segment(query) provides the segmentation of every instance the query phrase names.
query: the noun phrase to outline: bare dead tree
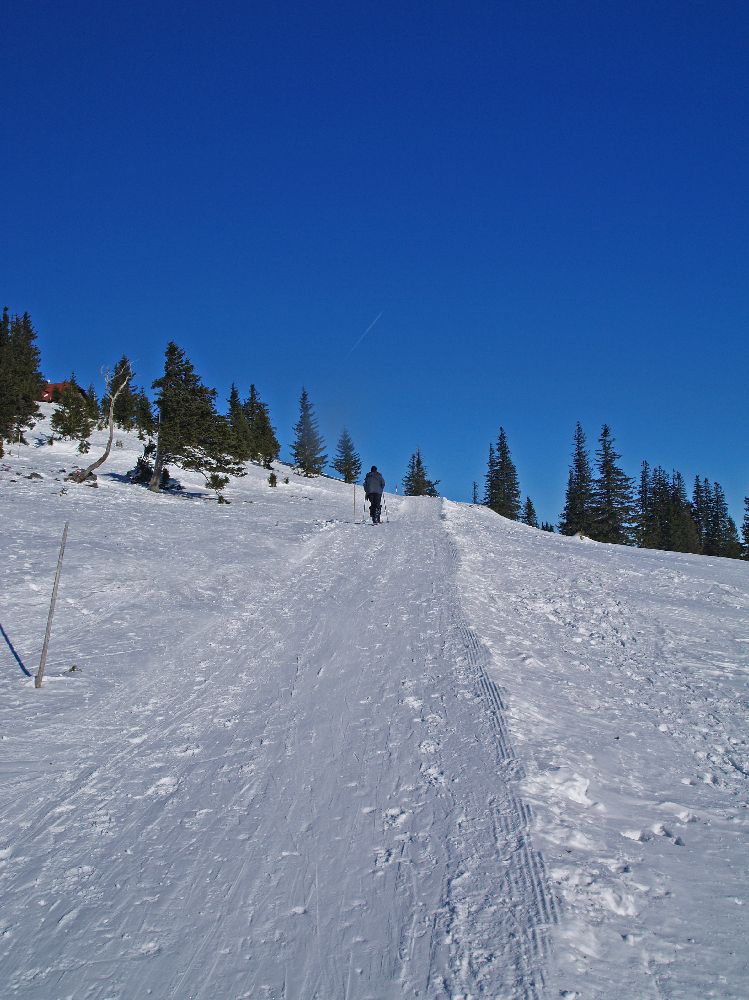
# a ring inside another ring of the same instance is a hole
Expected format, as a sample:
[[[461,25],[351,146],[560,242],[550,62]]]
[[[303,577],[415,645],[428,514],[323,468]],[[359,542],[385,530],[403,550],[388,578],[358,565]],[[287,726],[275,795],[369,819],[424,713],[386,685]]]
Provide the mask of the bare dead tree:
[[[114,431],[114,405],[119,394],[127,385],[133,374],[132,368],[128,365],[122,372],[122,378],[117,386],[113,386],[113,376],[111,371],[107,369],[101,369],[105,382],[105,391],[104,396],[110,399],[108,420],[109,426],[109,437],[104,453],[94,462],[85,469],[73,470],[65,479],[80,483],[91,480],[95,483],[96,479],[95,470],[102,466],[109,456],[112,446]]]

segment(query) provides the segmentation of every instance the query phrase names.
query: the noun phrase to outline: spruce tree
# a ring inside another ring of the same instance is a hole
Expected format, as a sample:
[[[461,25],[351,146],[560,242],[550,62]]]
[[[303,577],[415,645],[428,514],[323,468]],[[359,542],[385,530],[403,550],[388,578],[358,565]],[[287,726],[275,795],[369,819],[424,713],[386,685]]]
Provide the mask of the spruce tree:
[[[119,387],[124,381],[124,385],[117,395],[114,407],[114,423],[125,431],[133,430],[137,425],[138,398],[132,384],[133,374],[133,368],[127,356],[123,355],[117,363],[112,374],[112,383]],[[108,415],[108,399],[107,402],[107,417]]]
[[[493,444],[490,442],[487,466],[487,471],[485,477],[484,505],[494,510],[497,502],[497,467],[496,456]]]
[[[439,496],[436,487],[439,482],[429,480],[421,455],[420,449],[417,449],[410,459],[407,472],[403,482],[403,491],[405,496],[426,496],[435,497]]]
[[[159,415],[156,454],[149,489],[159,492],[163,470],[167,463],[177,462],[184,468],[200,472],[212,489],[229,475],[241,476],[245,472],[231,455],[229,423],[216,412],[215,403],[216,392],[203,384],[186,355],[173,341],[166,347],[164,375],[152,384],[159,392],[156,403]]]
[[[243,408],[247,421],[250,433],[250,460],[260,462],[269,470],[273,461],[277,458],[280,451],[280,445],[271,422],[267,404],[261,401],[257,393],[255,385],[251,384],[248,398],[243,404]]]
[[[744,516],[742,526],[743,557],[745,560],[749,560],[749,497],[744,498]]]
[[[631,480],[617,464],[620,456],[614,449],[614,442],[608,425],[604,423],[599,440],[599,447],[596,453],[597,461],[597,476],[593,484],[594,522],[591,535],[595,540],[617,544],[631,544],[633,537],[632,519],[634,511]]]
[[[574,437],[574,449],[570,467],[564,508],[560,518],[559,530],[562,534],[570,536],[579,533],[592,536],[594,520],[594,507],[593,480],[584,432],[580,422],[577,422]]]
[[[324,442],[318,430],[313,406],[304,387],[300,397],[300,417],[294,428],[295,437],[292,446],[292,451],[295,467],[308,477],[322,474],[328,457],[324,452]]]
[[[92,423],[95,425],[101,422],[102,418],[102,413],[94,385],[90,384],[88,389],[85,394],[86,396],[87,410]]]
[[[553,525],[549,522],[543,521],[541,525],[541,530],[551,533],[555,533],[555,529]]]
[[[91,416],[89,399],[77,383],[72,373],[66,386],[62,391],[59,404],[52,416],[50,421],[53,432],[63,438],[79,440],[79,452],[86,453],[89,449],[88,440],[94,428],[94,421]]]
[[[140,387],[135,394],[135,425],[138,431],[138,435],[142,440],[146,436],[150,436],[156,433],[156,424],[151,403],[144,390]]]
[[[252,450],[251,431],[236,385],[232,384],[228,401],[228,420],[230,431],[231,454],[240,462],[247,462],[253,457]]]
[[[336,456],[331,467],[342,476],[345,482],[349,484],[357,482],[361,472],[361,461],[348,430],[344,428],[339,439]]]
[[[521,496],[516,468],[512,460],[504,428],[500,426],[496,456],[496,488],[495,503],[492,508],[499,514],[511,520],[519,520],[521,505]]]
[[[537,516],[534,506],[530,497],[528,496],[525,501],[522,520],[527,525],[537,528],[539,527]]]
[[[472,501],[471,501],[473,505],[479,505],[478,492],[478,484],[474,480],[472,487]]]
[[[691,507],[687,498],[685,483],[682,474],[674,470],[671,478],[669,512],[669,529],[668,548],[673,551],[692,553],[700,553],[701,547],[698,530],[693,518]]]
[[[3,456],[3,441],[23,440],[23,431],[31,426],[38,415],[38,400],[45,383],[39,370],[40,354],[36,342],[36,334],[28,312],[21,315],[10,315],[6,306],[0,319],[0,456]]]

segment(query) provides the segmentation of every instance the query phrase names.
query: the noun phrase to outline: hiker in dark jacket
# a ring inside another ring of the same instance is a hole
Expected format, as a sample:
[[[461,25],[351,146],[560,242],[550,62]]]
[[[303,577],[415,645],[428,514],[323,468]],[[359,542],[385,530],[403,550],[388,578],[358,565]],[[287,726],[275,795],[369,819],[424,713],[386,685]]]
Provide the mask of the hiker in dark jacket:
[[[385,486],[385,480],[374,464],[365,477],[363,485],[367,501],[370,503],[370,514],[374,525],[380,523],[382,496]]]

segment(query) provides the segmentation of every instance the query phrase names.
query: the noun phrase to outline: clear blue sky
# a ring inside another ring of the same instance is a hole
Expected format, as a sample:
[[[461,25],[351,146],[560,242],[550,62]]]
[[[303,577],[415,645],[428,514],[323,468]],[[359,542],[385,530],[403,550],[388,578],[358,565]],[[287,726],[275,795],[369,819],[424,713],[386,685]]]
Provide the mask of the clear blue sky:
[[[603,422],[610,423],[626,470],[636,476],[642,460],[721,481],[737,519],[749,488],[747,394],[749,295],[749,4],[742,2],[426,2],[400,3],[92,2],[5,0],[1,27],[0,298],[13,311],[30,311],[40,336],[45,374],[54,381],[74,370],[85,385],[125,351],[146,388],[160,372],[166,341],[176,339],[223,401],[233,380],[244,394],[254,380],[288,451],[301,385],[307,386],[331,454],[346,423],[366,465],[377,463],[393,486],[417,445],[445,496],[468,500],[474,478],[483,486],[488,445],[504,425],[524,491],[533,497],[540,517],[556,521],[562,504],[575,422],[581,419],[592,450]],[[375,327],[352,352],[358,338],[380,313]]]

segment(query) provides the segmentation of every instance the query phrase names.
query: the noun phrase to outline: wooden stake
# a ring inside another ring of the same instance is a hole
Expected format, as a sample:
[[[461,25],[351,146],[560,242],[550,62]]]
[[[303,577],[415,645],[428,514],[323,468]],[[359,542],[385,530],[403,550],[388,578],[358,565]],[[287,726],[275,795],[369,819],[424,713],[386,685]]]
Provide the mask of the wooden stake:
[[[35,679],[35,688],[40,688],[42,684],[51,631],[54,612],[57,596],[62,565],[68,530],[69,522],[65,522],[62,540],[54,583],[46,631],[39,667]]]

